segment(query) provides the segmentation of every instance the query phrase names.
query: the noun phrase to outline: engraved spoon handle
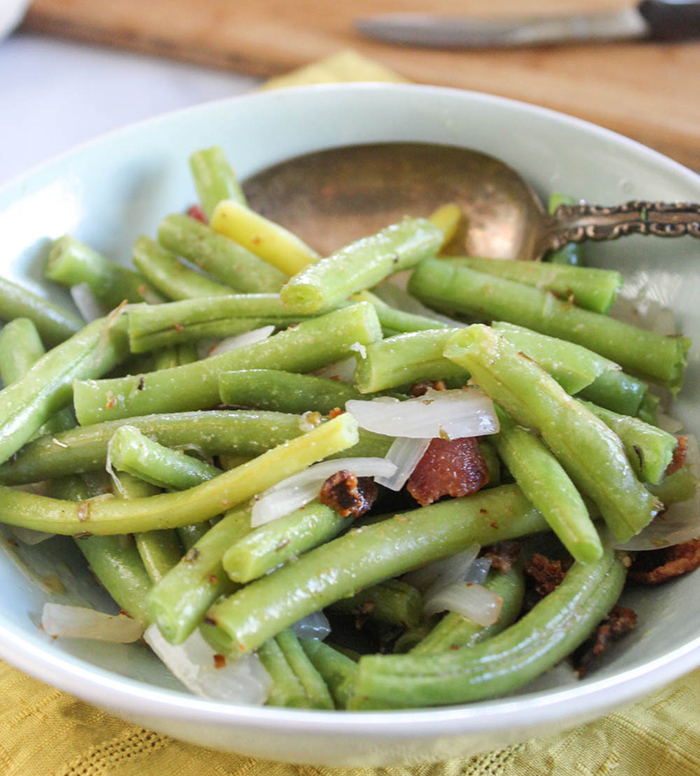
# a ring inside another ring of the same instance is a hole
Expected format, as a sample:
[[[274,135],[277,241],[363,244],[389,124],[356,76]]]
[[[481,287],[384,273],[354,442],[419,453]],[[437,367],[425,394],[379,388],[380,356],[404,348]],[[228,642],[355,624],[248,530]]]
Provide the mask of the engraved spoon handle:
[[[609,207],[585,204],[581,205],[561,205],[547,223],[538,247],[538,258],[550,251],[558,250],[569,242],[612,240],[632,234],[652,235],[664,237],[676,237],[687,235],[700,238],[700,203],[673,203],[633,201],[621,205]]]

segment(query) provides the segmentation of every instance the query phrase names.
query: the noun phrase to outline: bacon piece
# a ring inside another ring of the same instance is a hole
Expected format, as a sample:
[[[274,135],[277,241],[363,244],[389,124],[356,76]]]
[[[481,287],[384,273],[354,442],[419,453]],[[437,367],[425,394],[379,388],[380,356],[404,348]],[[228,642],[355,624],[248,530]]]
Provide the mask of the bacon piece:
[[[476,438],[468,437],[451,440],[436,438],[432,440],[428,448],[409,478],[407,486],[408,491],[421,506],[427,506],[445,495],[460,497],[477,492],[489,482],[489,471],[480,452]]]
[[[670,463],[665,472],[665,476],[668,476],[681,469],[685,462],[688,448],[687,436],[680,436],[678,439],[678,444],[674,451],[671,463]]]
[[[444,380],[438,380],[434,381],[429,381],[417,382],[411,386],[408,395],[414,398],[425,395],[429,389],[440,391],[446,390],[446,386]]]
[[[195,219],[205,224],[209,223],[206,216],[200,206],[195,204],[188,209],[186,214],[190,217]]]
[[[511,541],[505,541],[496,543],[485,548],[482,556],[491,560],[491,568],[502,573],[507,573],[519,559],[521,552],[521,546],[519,542]]]
[[[637,621],[637,615],[634,610],[616,605],[599,625],[591,637],[578,648],[572,655],[573,666],[580,680],[584,677],[592,664],[598,660],[613,642],[617,641],[636,627]]]
[[[552,560],[541,554],[534,554],[529,561],[525,562],[525,573],[534,588],[534,590],[540,597],[544,597],[555,590],[560,585],[573,562],[571,558],[564,560]]]
[[[378,487],[371,477],[358,477],[345,469],[331,476],[324,482],[319,495],[319,501],[335,510],[343,517],[351,516],[357,518],[366,513],[372,506],[378,495]]]
[[[638,553],[628,573],[628,579],[641,584],[652,585],[660,584],[670,579],[693,571],[700,566],[700,539],[694,539],[683,543],[657,550],[647,551]]]

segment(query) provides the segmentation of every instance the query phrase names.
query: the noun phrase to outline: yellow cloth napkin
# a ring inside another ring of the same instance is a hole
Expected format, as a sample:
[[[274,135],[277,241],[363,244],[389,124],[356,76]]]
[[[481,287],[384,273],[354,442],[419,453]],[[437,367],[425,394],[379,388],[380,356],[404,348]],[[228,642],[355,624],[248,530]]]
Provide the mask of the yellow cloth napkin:
[[[0,662],[0,776],[220,776],[613,776],[700,776],[700,672],[695,672],[643,701],[624,710],[556,737],[535,740],[480,756],[415,767],[331,769],[294,766],[221,753],[180,742],[117,719],[21,673],[9,665]],[[311,83],[359,81],[402,81],[398,75],[351,51],[343,51],[327,59],[269,82],[265,88],[279,88]]]

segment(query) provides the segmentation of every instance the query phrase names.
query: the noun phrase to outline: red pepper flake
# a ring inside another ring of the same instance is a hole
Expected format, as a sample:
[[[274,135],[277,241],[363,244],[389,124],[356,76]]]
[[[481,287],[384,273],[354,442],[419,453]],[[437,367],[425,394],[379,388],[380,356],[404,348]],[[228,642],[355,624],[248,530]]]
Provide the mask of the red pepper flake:
[[[328,417],[329,419],[333,419],[344,413],[344,410],[342,410],[338,407],[335,407],[329,412]]]
[[[207,218],[200,206],[195,204],[188,209],[186,213],[189,217],[193,218],[205,224],[208,224]]]
[[[209,581],[214,586],[218,584],[218,578],[215,574],[211,574],[207,576]]]
[[[221,654],[216,654],[213,656],[214,660],[214,667],[217,669],[225,668],[227,664],[227,661],[225,656]]]
[[[262,238],[260,236],[256,235],[251,238],[252,245],[253,244],[257,245],[262,242]]]
[[[184,331],[184,327],[182,325],[178,323],[175,323],[174,322],[173,327],[178,333],[182,333]]]
[[[7,540],[10,545],[16,547],[18,547],[19,546],[17,541],[11,538]]]
[[[117,403],[116,399],[114,395],[110,393],[108,396],[106,408],[109,410],[115,407]]]

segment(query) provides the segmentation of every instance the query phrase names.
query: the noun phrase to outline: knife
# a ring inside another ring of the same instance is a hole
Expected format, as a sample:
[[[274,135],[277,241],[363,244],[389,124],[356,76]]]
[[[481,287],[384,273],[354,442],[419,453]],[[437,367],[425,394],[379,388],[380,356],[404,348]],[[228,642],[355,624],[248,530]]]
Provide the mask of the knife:
[[[583,42],[635,39],[672,41],[687,40],[700,37],[700,3],[686,0],[642,0],[637,6],[608,12],[554,16],[545,15],[490,18],[459,16],[443,16],[427,13],[394,13],[370,16],[356,21],[356,28],[364,35],[394,44],[446,48],[513,47],[558,44],[574,41]]]

